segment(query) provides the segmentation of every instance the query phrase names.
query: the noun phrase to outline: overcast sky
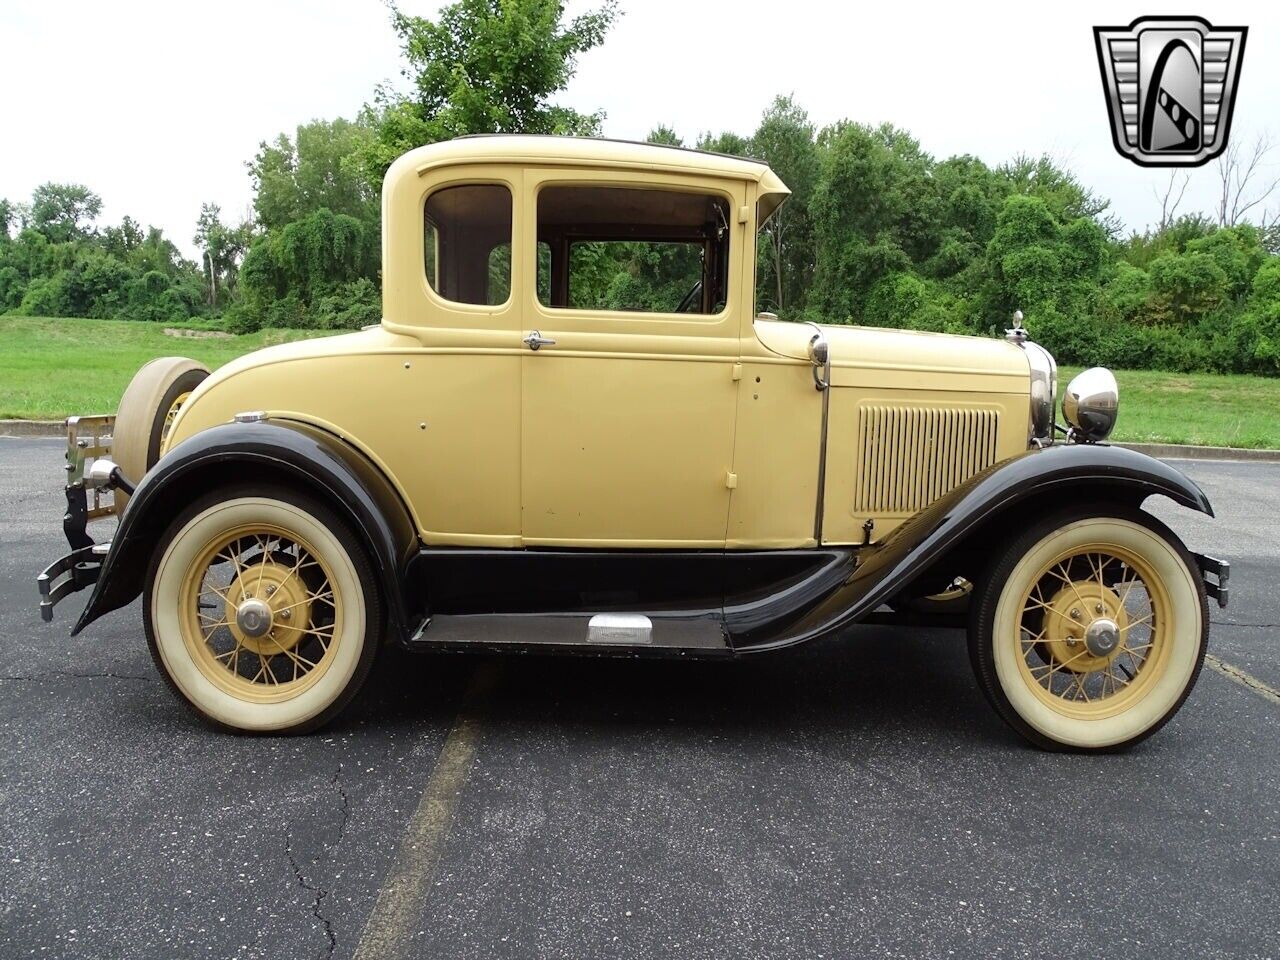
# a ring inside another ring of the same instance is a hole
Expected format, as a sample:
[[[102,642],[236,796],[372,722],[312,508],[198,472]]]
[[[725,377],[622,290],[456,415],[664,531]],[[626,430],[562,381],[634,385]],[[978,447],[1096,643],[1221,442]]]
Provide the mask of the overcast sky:
[[[1231,139],[1244,143],[1266,129],[1280,137],[1280,3],[1223,3],[1161,7],[1092,3],[951,4],[676,0],[622,0],[623,15],[602,48],[585,56],[563,102],[584,110],[606,110],[605,135],[638,139],[663,122],[691,142],[701,130],[751,132],[774,94],[792,92],[819,125],[845,118],[872,123],[887,121],[908,129],[936,156],[970,152],[995,165],[1021,152],[1050,154],[1075,170],[1084,183],[1109,199],[1127,226],[1140,228],[1160,215],[1153,189],[1169,175],[1136,167],[1112,148],[1091,27],[1127,23],[1137,15],[1197,13],[1217,24],[1250,27]],[[22,201],[44,180],[83,182],[104,197],[103,223],[128,215],[161,227],[190,255],[194,223],[202,201],[218,202],[230,220],[247,212],[251,197],[245,165],[260,142],[310,119],[353,115],[381,81],[400,82],[399,50],[379,0],[222,0],[218,3],[3,0],[0,11],[0,196]],[[1183,210],[1214,208],[1213,166],[1194,173]],[[439,3],[405,0],[404,10],[430,15]],[[588,9],[591,3],[570,2],[570,12]]]

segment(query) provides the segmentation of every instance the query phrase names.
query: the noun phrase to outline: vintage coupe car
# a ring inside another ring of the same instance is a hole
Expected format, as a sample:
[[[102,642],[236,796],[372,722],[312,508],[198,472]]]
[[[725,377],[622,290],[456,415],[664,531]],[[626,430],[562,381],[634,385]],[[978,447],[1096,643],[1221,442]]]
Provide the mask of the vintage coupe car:
[[[781,322],[754,309],[756,236],[789,192],[764,163],[668,147],[586,139],[490,135],[413,149],[390,168],[383,190],[383,323],[356,333],[268,348],[209,373],[189,359],[157,359],[139,370],[114,417],[70,419],[66,530],[73,552],[40,575],[43,613],[72,591],[95,586],[74,633],[141,594],[147,640],[159,669],[197,714],[225,729],[265,732],[307,731],[332,718],[360,688],[381,646],[729,657],[780,650],[865,621],[965,625],[976,678],[1000,716],[1034,744],[1057,749],[1115,749],[1150,735],[1181,706],[1206,654],[1208,595],[1226,604],[1227,564],[1189,552],[1170,529],[1138,508],[1154,493],[1211,515],[1205,493],[1171,466],[1104,443],[1118,413],[1115,379],[1100,367],[1081,374],[1064,392],[1065,427],[1055,427],[1056,363],[1015,324],[1003,339]],[[111,543],[94,544],[85,520],[119,513]]]

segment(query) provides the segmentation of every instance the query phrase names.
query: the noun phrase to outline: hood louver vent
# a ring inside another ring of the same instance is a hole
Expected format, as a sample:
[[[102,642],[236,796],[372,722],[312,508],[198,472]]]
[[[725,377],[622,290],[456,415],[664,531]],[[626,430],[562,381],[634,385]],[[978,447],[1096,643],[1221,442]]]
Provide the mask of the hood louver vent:
[[[853,512],[857,515],[912,515],[995,462],[999,415],[994,408],[863,404],[859,411],[859,457]]]

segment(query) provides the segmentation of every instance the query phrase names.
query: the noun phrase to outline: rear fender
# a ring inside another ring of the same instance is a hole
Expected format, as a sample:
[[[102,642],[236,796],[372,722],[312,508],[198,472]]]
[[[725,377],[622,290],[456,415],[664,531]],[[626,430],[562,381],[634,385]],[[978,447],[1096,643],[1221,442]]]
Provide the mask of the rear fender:
[[[199,432],[170,450],[141,480],[124,511],[90,599],[71,634],[75,635],[103,614],[128,604],[140,594],[150,561],[164,531],[185,506],[211,490],[247,480],[281,484],[317,496],[349,524],[363,542],[378,579],[388,618],[388,637],[400,640],[420,624],[423,614],[407,585],[405,571],[420,546],[409,511],[390,481],[367,457],[339,438],[309,424],[283,420],[267,420],[250,423],[227,423]]]
[[[1022,453],[981,472],[910,519],[880,543],[859,552],[858,561],[849,575],[804,611],[789,610],[785,616],[768,622],[740,620],[735,631],[735,610],[726,608],[727,625],[736,650],[764,650],[787,646],[830,633],[863,618],[881,604],[908,588],[920,575],[945,569],[947,560],[958,555],[988,557],[1033,515],[1067,503],[1122,503],[1136,507],[1151,495],[1162,494],[1189,508],[1213,516],[1213,510],[1203,491],[1180,471],[1144,454],[1114,446],[1070,444]]]

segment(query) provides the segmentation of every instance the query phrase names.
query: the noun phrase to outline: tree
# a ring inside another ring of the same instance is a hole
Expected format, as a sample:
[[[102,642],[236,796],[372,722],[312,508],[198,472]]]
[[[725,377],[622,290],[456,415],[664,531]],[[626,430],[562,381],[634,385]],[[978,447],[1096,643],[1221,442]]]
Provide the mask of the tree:
[[[1267,133],[1261,133],[1247,152],[1241,150],[1239,142],[1232,142],[1218,159],[1217,170],[1219,179],[1218,222],[1220,227],[1230,227],[1240,223],[1249,211],[1259,207],[1280,187],[1280,176],[1272,176],[1266,171],[1268,157],[1275,148],[1275,143]],[[1262,226],[1265,230],[1268,226],[1264,215]]]
[[[122,220],[119,226],[106,226],[101,233],[101,241],[104,248],[111,254],[120,259],[128,259],[132,253],[140,248],[144,241],[145,235],[139,223],[131,217],[126,215]]]
[[[365,117],[376,125],[376,137],[359,151],[368,178],[379,183],[389,164],[404,151],[420,145],[474,133],[514,133],[596,135],[603,113],[585,114],[553,103],[551,98],[565,88],[575,72],[578,55],[600,45],[617,15],[614,0],[566,22],[560,0],[457,0],[441,9],[435,20],[407,15],[392,5],[392,24],[399,38],[407,65],[402,72],[413,88],[407,96],[382,87]]]
[[[738,156],[748,156],[751,151],[751,145],[749,140],[735,133],[726,131],[714,136],[710,131],[706,131],[701,134],[696,142],[696,149],[716,153]]]
[[[270,142],[263,141],[254,159],[247,164],[255,193],[254,208],[257,220],[266,230],[277,229],[323,207],[372,223],[378,218],[379,183],[370,179],[355,160],[360,148],[372,139],[374,133],[368,117],[353,122],[340,118],[330,121],[317,120],[297,127],[293,139],[282,133]]]
[[[924,261],[937,249],[937,196],[930,177],[931,159],[909,135],[888,125],[875,128],[859,124],[845,123],[824,129],[819,136],[821,167],[810,205],[814,234],[814,278],[808,303],[832,320],[846,321],[858,318],[870,289],[883,277],[910,269],[914,263]]]
[[[202,264],[208,285],[206,302],[211,308],[218,305],[219,280],[228,292],[234,287],[238,267],[251,238],[252,228],[248,223],[234,228],[226,226],[220,219],[220,208],[217,204],[204,203],[201,208],[193,241],[203,251]]]
[[[814,141],[815,129],[806,112],[789,96],[778,96],[765,112],[752,140],[753,149],[790,188],[791,196],[774,214],[764,229],[769,255],[769,266],[772,277],[774,306],[779,311],[800,303],[813,262],[812,230],[809,215],[809,203],[817,178],[819,163],[817,148]]]
[[[684,146],[683,141],[672,128],[660,123],[659,125],[653,128],[646,137],[646,142],[654,144],[682,147]]]
[[[1171,171],[1163,195],[1153,189],[1157,199],[1161,202],[1161,214],[1157,230],[1164,231],[1175,221],[1177,210],[1180,205],[1190,181],[1190,173],[1176,169]]]
[[[43,233],[53,242],[64,242],[87,236],[102,208],[102,199],[86,187],[78,184],[61,184],[49,182],[37,187],[33,193],[30,214],[31,226]]]
[[[7,242],[10,238],[10,229],[17,217],[17,211],[14,204],[5,198],[0,198],[0,243]]]
[[[1111,237],[1120,230],[1120,222],[1107,213],[1111,202],[1099,197],[1081,184],[1075,175],[1046,156],[1034,158],[1022,154],[998,169],[1005,176],[1014,192],[1043,199],[1054,216],[1062,222],[1085,217],[1098,221]]]

